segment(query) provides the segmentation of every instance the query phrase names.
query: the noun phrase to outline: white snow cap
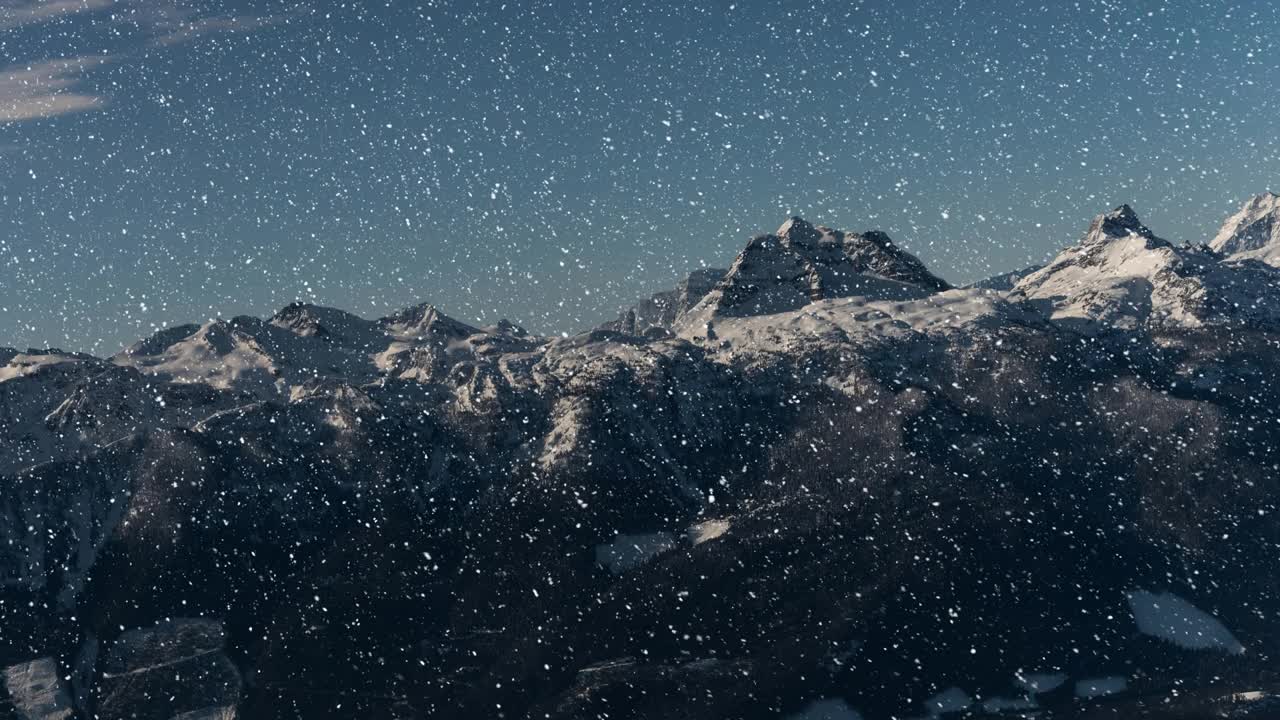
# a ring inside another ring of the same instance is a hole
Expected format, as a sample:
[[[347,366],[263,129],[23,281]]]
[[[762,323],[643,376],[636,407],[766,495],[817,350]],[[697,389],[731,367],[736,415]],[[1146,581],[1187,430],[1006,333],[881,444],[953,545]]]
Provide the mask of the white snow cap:
[[[1280,196],[1272,192],[1266,192],[1253,197],[1242,206],[1240,210],[1228,218],[1218,233],[1209,244],[1211,249],[1227,255],[1247,257],[1255,257],[1271,264],[1278,264],[1272,260],[1280,260]]]

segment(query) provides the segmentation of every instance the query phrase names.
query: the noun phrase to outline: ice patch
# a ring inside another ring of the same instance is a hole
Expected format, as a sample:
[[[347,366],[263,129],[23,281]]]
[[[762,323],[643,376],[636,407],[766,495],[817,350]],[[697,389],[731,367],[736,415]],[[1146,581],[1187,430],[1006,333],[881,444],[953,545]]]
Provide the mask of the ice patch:
[[[948,713],[962,711],[970,707],[973,702],[971,697],[964,691],[957,687],[951,687],[925,701],[926,711],[932,716]]]
[[[850,708],[843,699],[835,698],[824,699],[812,701],[800,712],[787,716],[786,720],[862,720],[862,716],[857,711]]]
[[[1129,604],[1140,633],[1160,638],[1187,649],[1199,650],[1218,649],[1234,654],[1244,654],[1245,648],[1220,621],[1176,595],[1169,593],[1154,593],[1146,591],[1136,591],[1128,595]]]
[[[1127,689],[1127,679],[1122,676],[1106,676],[1078,681],[1075,686],[1075,694],[1077,698],[1088,699],[1107,696],[1123,692]]]
[[[606,567],[613,573],[617,574],[629,570],[642,564],[657,555],[675,548],[677,543],[673,535],[666,532],[629,535],[618,534],[612,543],[603,543],[595,546],[595,558],[597,564]]]

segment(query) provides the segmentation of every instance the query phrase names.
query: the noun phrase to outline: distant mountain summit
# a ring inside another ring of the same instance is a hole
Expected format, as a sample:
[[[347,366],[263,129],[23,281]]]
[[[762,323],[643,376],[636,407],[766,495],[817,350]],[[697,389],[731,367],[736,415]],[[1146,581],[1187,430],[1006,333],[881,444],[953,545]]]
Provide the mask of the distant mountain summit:
[[[462,338],[481,332],[476,328],[461,322],[444,314],[435,306],[429,303],[425,303],[407,308],[377,321],[384,330],[393,335],[411,337]]]
[[[1010,293],[1010,299],[1047,303],[1047,311],[1054,320],[1091,333],[1104,329],[1134,330],[1143,327],[1196,327],[1208,324],[1243,325],[1280,323],[1280,275],[1274,269],[1257,263],[1224,263],[1220,255],[1203,246],[1178,247],[1154,234],[1127,204],[1095,218],[1079,243],[1062,251],[1048,265],[1018,281]]]
[[[376,323],[342,310],[307,303],[295,302],[278,311],[269,321],[271,325],[287,330],[301,337],[317,337],[341,344],[369,345],[382,335]]]
[[[917,298],[950,288],[949,284],[931,273],[917,258],[896,246],[885,234],[877,231],[855,234],[813,225],[799,217],[791,217],[774,233],[754,237],[738,255],[723,279],[693,308],[685,314],[683,325],[705,323],[717,318],[766,315],[794,310],[818,300],[854,296],[888,299]]]
[[[964,287],[988,290],[1003,293],[1010,291],[1023,278],[1041,269],[1044,265],[1032,265],[1021,269],[1004,272],[971,283]]]
[[[1216,251],[1233,257],[1258,259],[1273,265],[1280,265],[1280,196],[1272,191],[1255,196],[1245,203],[1239,211],[1228,218],[1217,235],[1209,242],[1209,247]]]

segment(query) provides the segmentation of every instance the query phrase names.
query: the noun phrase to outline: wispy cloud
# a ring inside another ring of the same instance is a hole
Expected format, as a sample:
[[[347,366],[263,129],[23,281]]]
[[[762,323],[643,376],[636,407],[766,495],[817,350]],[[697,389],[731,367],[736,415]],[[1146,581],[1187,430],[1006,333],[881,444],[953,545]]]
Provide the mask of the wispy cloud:
[[[300,9],[277,15],[202,15],[174,0],[0,0],[0,32],[25,28],[113,7],[112,21],[133,23],[140,33],[141,47],[168,48],[219,34],[248,33],[282,23],[300,14]],[[105,108],[109,104],[108,97],[83,88],[85,72],[106,63],[139,61],[139,53],[126,49],[114,55],[98,54],[14,64],[0,70],[0,124],[17,122]]]
[[[113,0],[20,0],[16,2],[0,0],[0,31],[16,29],[59,19],[80,13],[92,11],[108,7],[113,4]]]
[[[23,66],[11,66],[0,71],[0,122],[12,122],[42,118],[102,108],[108,101],[102,96],[78,89],[84,72],[113,60],[110,55],[90,55],[74,58],[50,60]]]

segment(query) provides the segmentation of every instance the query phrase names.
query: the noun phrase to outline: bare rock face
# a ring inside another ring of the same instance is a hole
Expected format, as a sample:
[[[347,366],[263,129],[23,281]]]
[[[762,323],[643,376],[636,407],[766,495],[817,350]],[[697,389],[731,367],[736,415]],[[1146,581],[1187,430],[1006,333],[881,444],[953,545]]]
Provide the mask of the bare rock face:
[[[2,675],[4,687],[8,694],[7,704],[14,716],[20,720],[67,720],[73,716],[71,698],[60,677],[57,660],[46,657],[4,668]],[[6,700],[0,696],[0,717],[4,716]]]
[[[185,720],[209,720],[235,717],[235,708],[241,696],[242,682],[238,670],[224,653],[225,635],[221,621],[206,619],[180,619],[126,632],[116,639],[107,652],[101,683],[97,716],[105,720],[132,718],[162,720],[181,717]]]
[[[816,227],[799,217],[791,217],[775,233],[754,237],[737,257],[722,281],[686,314],[680,325],[702,325],[717,318],[767,315],[797,310],[814,301],[844,297],[861,296],[879,299],[906,299],[919,298],[950,288],[945,281],[935,276],[914,256],[899,248],[883,232],[847,233],[827,227]]]

